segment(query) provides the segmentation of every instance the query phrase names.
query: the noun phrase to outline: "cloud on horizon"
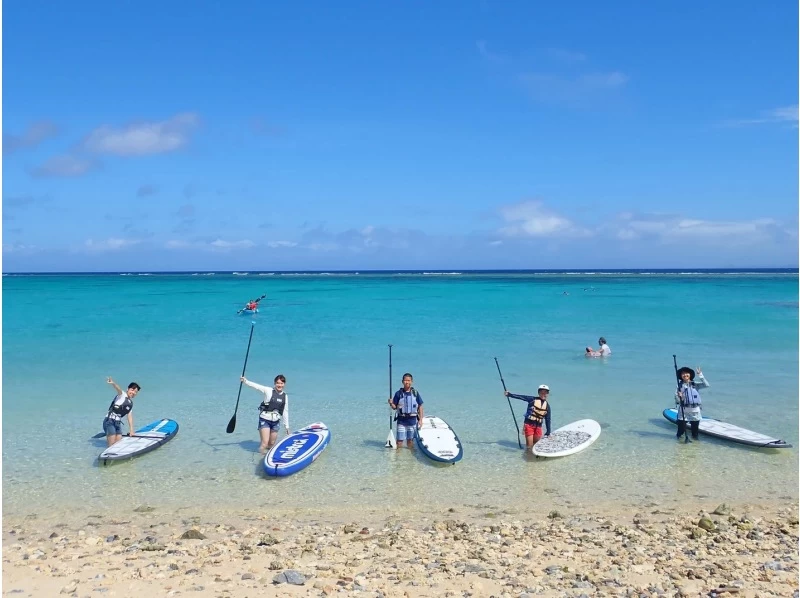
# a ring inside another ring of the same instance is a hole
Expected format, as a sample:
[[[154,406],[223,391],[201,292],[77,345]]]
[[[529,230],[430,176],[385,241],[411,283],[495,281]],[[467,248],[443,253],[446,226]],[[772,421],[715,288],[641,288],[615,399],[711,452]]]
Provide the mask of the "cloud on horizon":
[[[71,255],[116,255],[105,268],[141,263],[140,269],[176,269],[214,267],[218,269],[259,269],[259,265],[269,264],[268,269],[470,268],[651,267],[720,267],[732,265],[789,267],[797,264],[797,222],[782,222],[771,217],[746,220],[715,220],[672,214],[623,212],[591,226],[550,208],[543,200],[527,200],[497,207],[495,214],[499,222],[493,229],[456,234],[430,234],[421,230],[392,228],[369,224],[337,231],[321,225],[283,229],[280,237],[259,238],[255,230],[237,237],[218,234],[181,238],[163,230],[159,233],[133,230],[107,239],[89,239],[74,247],[41,246],[22,238],[2,250],[13,257],[11,264],[27,263],[58,262],[66,248]],[[193,219],[194,207],[185,203],[173,217]],[[25,268],[12,265],[11,270]]]

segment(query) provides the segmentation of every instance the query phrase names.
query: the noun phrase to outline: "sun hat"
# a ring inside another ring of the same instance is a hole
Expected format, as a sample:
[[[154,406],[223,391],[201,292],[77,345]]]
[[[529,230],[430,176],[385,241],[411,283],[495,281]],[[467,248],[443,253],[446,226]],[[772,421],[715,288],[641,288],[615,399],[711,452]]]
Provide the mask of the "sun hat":
[[[550,391],[550,389],[548,385],[542,384],[543,385],[539,385],[538,390],[545,390]]]

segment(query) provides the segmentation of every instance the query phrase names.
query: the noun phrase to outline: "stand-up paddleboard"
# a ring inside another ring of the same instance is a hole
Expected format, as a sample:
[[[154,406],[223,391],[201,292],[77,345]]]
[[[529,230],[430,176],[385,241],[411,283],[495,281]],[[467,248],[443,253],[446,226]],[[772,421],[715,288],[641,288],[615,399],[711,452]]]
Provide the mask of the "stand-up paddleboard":
[[[455,463],[463,457],[463,448],[456,434],[445,421],[438,417],[426,417],[422,421],[422,426],[417,429],[416,440],[418,446],[426,456],[435,461],[447,463]]]
[[[274,476],[288,476],[308,466],[316,460],[330,441],[330,432],[325,424],[317,422],[286,436],[283,440],[279,442],[268,452],[263,461],[263,466],[267,475]]]
[[[702,416],[699,425],[699,431],[710,436],[750,446],[765,448],[790,448],[792,445],[778,439],[762,434],[719,420]],[[677,424],[678,412],[676,408],[671,408],[663,410],[663,416],[669,421]]]
[[[174,438],[178,431],[179,427],[176,421],[169,419],[161,419],[135,431],[132,436],[123,436],[121,440],[106,449],[99,455],[98,459],[104,466],[113,461],[126,460],[154,450]]]
[[[543,438],[536,443],[533,448],[533,454],[539,457],[555,458],[575,454],[589,447],[601,435],[601,427],[599,423],[590,419],[584,419],[571,423],[556,430],[548,437]]]

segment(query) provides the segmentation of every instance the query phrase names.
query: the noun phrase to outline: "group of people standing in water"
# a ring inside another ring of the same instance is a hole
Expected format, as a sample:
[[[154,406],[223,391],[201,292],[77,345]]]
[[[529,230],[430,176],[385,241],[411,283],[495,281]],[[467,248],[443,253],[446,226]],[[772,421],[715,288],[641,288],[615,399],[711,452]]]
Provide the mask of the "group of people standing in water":
[[[290,432],[289,423],[288,396],[285,392],[286,377],[280,373],[274,379],[272,387],[255,383],[242,376],[239,381],[263,394],[263,398],[259,407],[258,428],[260,439],[259,453],[265,453],[276,444],[281,421],[288,436]],[[678,408],[678,440],[688,434],[687,422],[693,439],[698,439],[701,416],[701,401],[699,390],[710,386],[700,368],[676,367],[677,385],[674,402]],[[410,449],[424,417],[423,398],[413,386],[413,375],[407,372],[402,376],[402,387],[388,399],[389,406],[396,414],[397,449],[401,448],[404,440]],[[531,451],[536,443],[551,434],[550,387],[546,384],[540,384],[535,395],[516,394],[505,390],[505,397],[526,401],[527,405],[523,428],[527,450]],[[121,426],[123,417],[128,417],[129,435],[134,431],[132,414],[133,400],[142,388],[135,382],[131,382],[125,392],[108,376],[107,383],[113,386],[117,393],[113,399],[103,423],[108,447],[122,439]],[[607,357],[611,355],[611,350],[604,337],[600,337],[597,350],[586,346],[586,357]]]

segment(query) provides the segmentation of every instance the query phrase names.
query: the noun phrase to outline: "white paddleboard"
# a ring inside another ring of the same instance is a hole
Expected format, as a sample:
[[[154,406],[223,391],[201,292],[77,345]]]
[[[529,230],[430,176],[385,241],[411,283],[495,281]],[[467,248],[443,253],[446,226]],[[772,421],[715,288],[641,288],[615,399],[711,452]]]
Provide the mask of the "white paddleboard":
[[[144,427],[139,429],[131,436],[124,436],[121,440],[104,450],[99,456],[99,461],[104,465],[108,465],[110,462],[129,459],[156,449],[175,437],[179,428],[178,423],[170,419],[163,419],[151,423]]]
[[[569,424],[558,429],[551,433],[550,437],[543,438],[534,445],[532,453],[538,457],[556,458],[575,454],[589,447],[601,435],[601,427],[599,423],[590,419],[583,419]]]
[[[782,440],[753,431],[719,420],[702,416],[699,425],[699,432],[722,439],[751,446],[763,448],[791,448],[792,445]],[[662,413],[665,418],[673,423],[677,423],[677,409],[672,408],[670,409],[665,409]]]
[[[463,457],[463,448],[456,434],[445,421],[438,417],[427,416],[422,419],[422,425],[417,430],[416,438],[417,444],[424,454],[435,461],[450,463],[455,463]]]

